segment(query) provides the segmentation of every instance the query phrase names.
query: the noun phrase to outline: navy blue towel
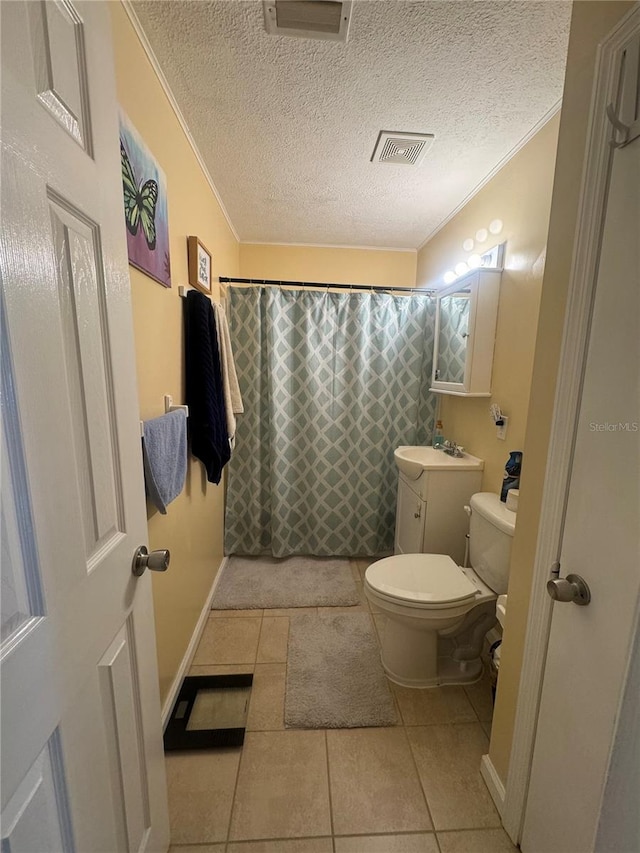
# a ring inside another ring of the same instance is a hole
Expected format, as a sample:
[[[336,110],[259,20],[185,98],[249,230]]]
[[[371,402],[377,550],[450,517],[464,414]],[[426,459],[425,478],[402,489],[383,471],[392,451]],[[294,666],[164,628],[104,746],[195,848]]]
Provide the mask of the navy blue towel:
[[[189,409],[188,425],[191,442],[191,453],[205,464],[208,482],[220,483],[223,468],[230,458],[230,447],[227,429],[219,351],[213,306],[205,295],[195,290],[189,290],[186,297],[184,318],[185,329],[186,403]]]

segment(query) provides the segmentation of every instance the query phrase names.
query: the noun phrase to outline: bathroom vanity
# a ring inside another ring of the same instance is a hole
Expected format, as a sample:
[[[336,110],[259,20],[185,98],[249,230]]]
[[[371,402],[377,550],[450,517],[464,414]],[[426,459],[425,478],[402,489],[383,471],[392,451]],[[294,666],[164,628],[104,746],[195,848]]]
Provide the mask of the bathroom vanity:
[[[473,494],[480,491],[484,461],[466,453],[460,458],[448,456],[443,451],[428,447],[400,447],[393,453],[399,471],[394,554],[417,553],[433,553],[449,555],[460,566],[464,562],[466,538],[469,525],[469,518],[465,510]]]

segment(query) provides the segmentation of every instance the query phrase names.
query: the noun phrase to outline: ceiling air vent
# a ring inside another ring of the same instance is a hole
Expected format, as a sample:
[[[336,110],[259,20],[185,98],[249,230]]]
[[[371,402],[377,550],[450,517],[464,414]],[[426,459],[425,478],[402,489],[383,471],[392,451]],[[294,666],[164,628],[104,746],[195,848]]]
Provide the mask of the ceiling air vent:
[[[339,41],[346,42],[347,38],[351,14],[351,0],[271,0],[263,0],[263,4],[266,30],[269,34]]]
[[[378,138],[371,160],[372,162],[400,164],[417,166],[421,164],[435,138],[433,134],[424,134],[381,131]]]

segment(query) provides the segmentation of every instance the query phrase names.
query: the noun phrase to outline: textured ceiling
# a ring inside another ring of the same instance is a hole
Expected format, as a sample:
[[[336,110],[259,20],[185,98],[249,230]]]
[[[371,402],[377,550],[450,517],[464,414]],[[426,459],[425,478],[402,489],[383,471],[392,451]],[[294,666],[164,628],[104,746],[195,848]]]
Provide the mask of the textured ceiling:
[[[221,2],[158,0],[132,4],[242,242],[284,242],[417,248],[561,99],[571,3],[532,0],[415,2],[400,0],[354,0],[350,33],[347,44],[266,35],[261,0],[228,0]],[[420,167],[369,162],[380,129],[435,133],[436,140]]]

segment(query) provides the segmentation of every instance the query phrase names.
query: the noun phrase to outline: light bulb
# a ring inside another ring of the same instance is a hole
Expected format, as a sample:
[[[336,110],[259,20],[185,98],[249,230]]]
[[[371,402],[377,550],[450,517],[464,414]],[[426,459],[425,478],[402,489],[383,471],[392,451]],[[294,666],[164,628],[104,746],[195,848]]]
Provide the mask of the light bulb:
[[[472,251],[472,250],[474,246],[474,242],[472,238],[467,238],[463,243],[463,250],[468,252]]]
[[[446,284],[450,284],[454,282],[456,278],[456,274],[452,271],[450,270],[445,273],[443,277]]]
[[[482,257],[478,254],[472,254],[468,259],[468,265],[470,269],[474,269],[478,268],[482,266]]]
[[[503,222],[499,219],[495,219],[490,223],[489,228],[490,232],[495,235],[499,234],[502,230],[503,226]]]
[[[488,233],[487,229],[481,229],[476,232],[476,241],[479,243],[484,243],[488,237]]]
[[[468,271],[468,267],[466,263],[465,262],[461,262],[456,265],[455,269],[455,273],[459,276],[463,275]]]

